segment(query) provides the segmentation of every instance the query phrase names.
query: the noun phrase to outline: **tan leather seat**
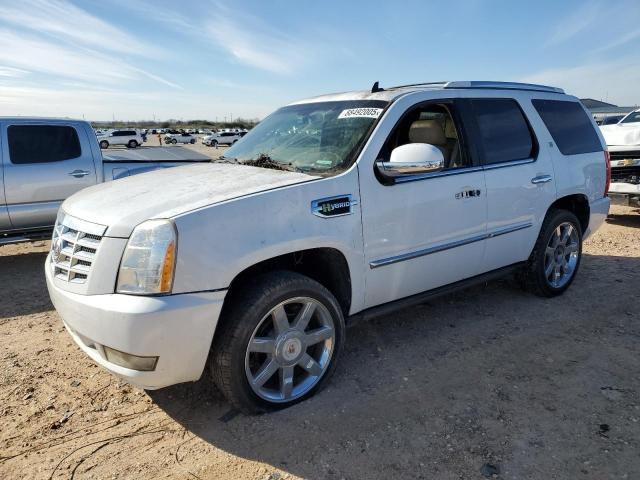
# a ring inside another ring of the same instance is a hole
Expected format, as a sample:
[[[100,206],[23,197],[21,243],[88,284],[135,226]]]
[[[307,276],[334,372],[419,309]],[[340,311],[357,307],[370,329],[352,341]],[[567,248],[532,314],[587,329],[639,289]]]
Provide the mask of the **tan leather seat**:
[[[410,143],[424,143],[433,145],[440,149],[445,160],[445,165],[447,164],[450,156],[447,139],[441,124],[435,120],[416,120],[410,126],[408,136]]]

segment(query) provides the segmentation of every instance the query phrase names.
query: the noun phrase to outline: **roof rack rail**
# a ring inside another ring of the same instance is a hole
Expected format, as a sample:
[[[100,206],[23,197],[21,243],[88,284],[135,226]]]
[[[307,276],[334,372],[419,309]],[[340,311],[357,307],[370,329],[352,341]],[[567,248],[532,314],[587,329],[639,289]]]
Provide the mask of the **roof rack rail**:
[[[441,81],[437,82],[428,82],[408,84],[389,87],[386,89],[388,90],[405,88],[410,87],[417,87],[421,86],[428,87],[444,87],[448,82],[444,81]]]
[[[481,88],[488,89],[501,89],[524,90],[557,93],[563,94],[566,92],[561,88],[535,84],[512,82],[486,81],[453,81],[444,83],[443,88],[448,89]]]

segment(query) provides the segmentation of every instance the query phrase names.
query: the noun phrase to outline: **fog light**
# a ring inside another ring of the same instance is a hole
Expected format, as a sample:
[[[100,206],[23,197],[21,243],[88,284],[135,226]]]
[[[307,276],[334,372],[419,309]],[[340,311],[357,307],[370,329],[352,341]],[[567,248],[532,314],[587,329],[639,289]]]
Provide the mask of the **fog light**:
[[[138,356],[126,353],[104,346],[104,350],[106,358],[109,362],[125,368],[141,371],[154,371],[159,357],[155,356]]]

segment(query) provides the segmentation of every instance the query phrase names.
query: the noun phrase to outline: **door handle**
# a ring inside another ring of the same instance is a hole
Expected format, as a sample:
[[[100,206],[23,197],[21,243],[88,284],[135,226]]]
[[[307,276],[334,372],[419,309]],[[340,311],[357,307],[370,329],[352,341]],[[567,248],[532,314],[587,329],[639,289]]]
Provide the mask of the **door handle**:
[[[536,185],[539,184],[543,184],[552,181],[552,177],[549,175],[541,175],[535,177],[531,179],[531,183]]]
[[[68,175],[72,176],[76,178],[81,178],[90,174],[90,172],[85,170],[78,170],[80,169],[70,172]]]

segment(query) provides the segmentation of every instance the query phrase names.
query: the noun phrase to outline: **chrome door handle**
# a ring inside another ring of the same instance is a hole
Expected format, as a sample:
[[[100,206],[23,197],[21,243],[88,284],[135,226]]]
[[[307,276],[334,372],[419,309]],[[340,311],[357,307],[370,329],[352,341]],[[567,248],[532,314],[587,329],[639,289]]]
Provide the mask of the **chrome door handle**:
[[[535,177],[531,179],[531,183],[534,184],[543,184],[552,181],[552,177],[549,175],[541,175]]]
[[[90,172],[85,170],[75,170],[67,174],[76,178],[81,178],[90,174]]]

